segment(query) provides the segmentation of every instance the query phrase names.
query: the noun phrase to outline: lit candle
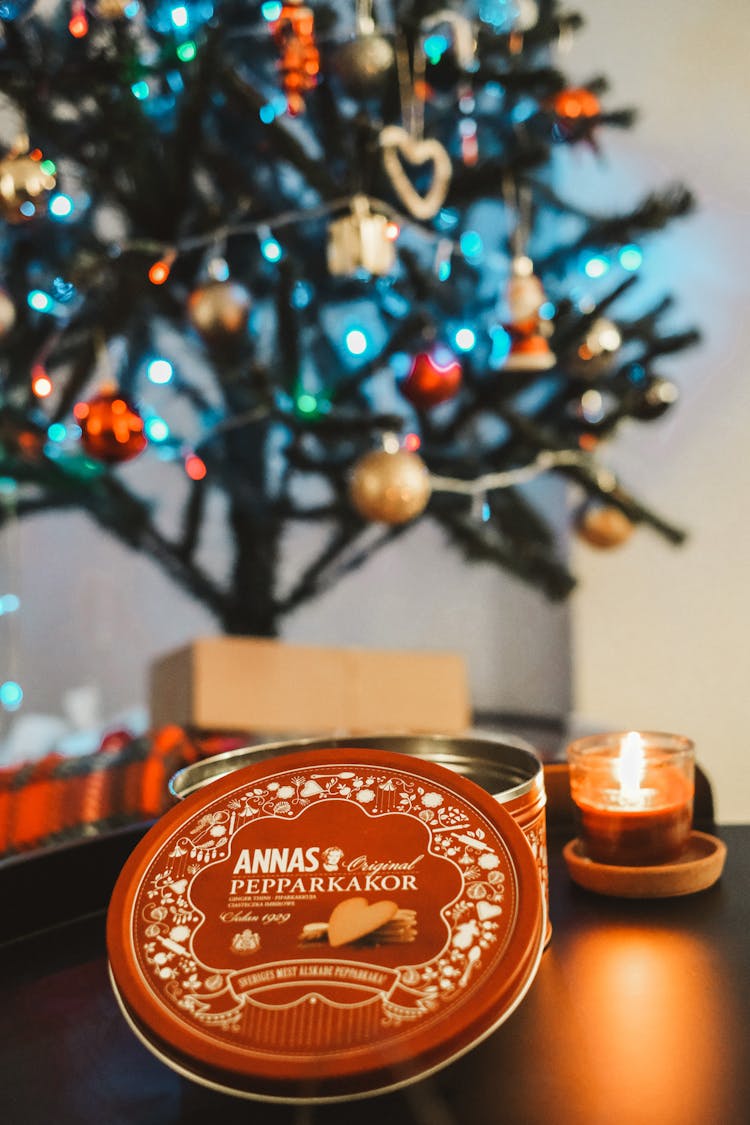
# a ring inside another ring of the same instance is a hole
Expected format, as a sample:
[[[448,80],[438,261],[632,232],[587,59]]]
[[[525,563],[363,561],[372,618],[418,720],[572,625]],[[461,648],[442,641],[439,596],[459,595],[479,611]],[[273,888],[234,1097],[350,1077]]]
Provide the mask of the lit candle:
[[[677,735],[630,731],[590,736],[575,741],[568,748],[571,794],[578,811],[581,834],[587,856],[596,862],[623,865],[649,866],[675,860],[685,848],[691,831],[694,787],[694,748],[690,739]]]

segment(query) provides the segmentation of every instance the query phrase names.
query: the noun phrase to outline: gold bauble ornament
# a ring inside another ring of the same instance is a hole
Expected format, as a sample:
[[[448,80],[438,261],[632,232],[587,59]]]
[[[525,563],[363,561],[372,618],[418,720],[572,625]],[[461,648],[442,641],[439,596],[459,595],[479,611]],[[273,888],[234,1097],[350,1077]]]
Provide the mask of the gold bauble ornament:
[[[405,450],[394,451],[376,450],[364,455],[354,466],[349,487],[350,498],[355,508],[365,519],[395,525],[405,523],[421,514],[427,505],[431,494],[431,483],[428,469],[418,454]]]
[[[46,194],[54,188],[56,183],[55,176],[43,169],[39,160],[32,159],[28,154],[20,155],[12,153],[0,160],[0,214],[8,223],[19,224],[30,218],[20,210],[24,203],[33,203],[35,210],[40,210],[45,202]]]
[[[629,539],[634,530],[634,525],[622,510],[612,505],[604,505],[594,503],[584,506],[577,518],[575,528],[576,534],[589,545],[601,549],[610,549],[621,545]]]
[[[204,339],[214,339],[234,335],[242,331],[246,326],[252,299],[246,288],[237,282],[229,280],[224,281],[210,280],[192,292],[188,300],[188,316],[192,324]]]

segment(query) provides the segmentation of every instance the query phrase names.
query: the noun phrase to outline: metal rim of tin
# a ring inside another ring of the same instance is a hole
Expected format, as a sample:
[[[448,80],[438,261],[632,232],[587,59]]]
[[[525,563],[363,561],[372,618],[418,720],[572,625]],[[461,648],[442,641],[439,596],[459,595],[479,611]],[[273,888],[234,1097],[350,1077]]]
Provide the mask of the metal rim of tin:
[[[402,754],[352,747],[347,757],[344,746],[328,747],[334,754],[327,756],[324,749],[300,752],[285,760],[267,759],[215,782],[206,793],[196,792],[163,816],[134,851],[123,869],[113,894],[108,917],[107,940],[113,989],[130,1028],[160,1060],[188,1078],[222,1092],[256,1100],[295,1103],[332,1102],[389,1092],[424,1078],[462,1056],[501,1025],[520,1004],[536,975],[544,944],[542,896],[533,859],[525,835],[511,814],[476,784],[433,762],[418,760],[405,766]],[[312,1078],[309,1070],[290,1073],[276,1061],[259,1065],[251,1050],[246,1058],[189,1033],[154,1000],[137,965],[135,911],[145,872],[165,863],[163,857],[180,832],[222,801],[253,783],[327,765],[331,768],[387,768],[441,786],[494,830],[508,856],[516,885],[512,924],[505,937],[501,961],[481,977],[446,1019],[436,1018],[429,1032],[409,1030],[395,1055],[392,1043],[386,1041],[380,1058],[374,1044],[368,1043],[363,1062],[339,1062],[348,1053],[334,1054],[339,1071],[325,1070],[325,1056],[317,1056],[316,1065],[324,1068],[323,1078]]]
[[[240,768],[270,758],[306,750],[330,748],[358,748],[391,751],[434,762],[473,781],[491,794],[498,803],[508,803],[528,794],[543,781],[543,766],[534,748],[527,742],[514,736],[459,737],[444,735],[385,734],[379,735],[336,737],[316,737],[260,743],[217,754],[182,768],[170,778],[169,789],[174,798],[183,799]],[[498,750],[503,750],[504,760],[497,759]],[[502,784],[501,789],[492,785],[493,779]]]

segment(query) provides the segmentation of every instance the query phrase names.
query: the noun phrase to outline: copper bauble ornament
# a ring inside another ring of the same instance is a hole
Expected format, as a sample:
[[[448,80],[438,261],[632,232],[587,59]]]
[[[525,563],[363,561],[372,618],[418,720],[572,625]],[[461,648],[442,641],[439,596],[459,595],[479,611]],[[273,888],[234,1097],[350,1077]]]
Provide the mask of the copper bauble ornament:
[[[350,498],[355,508],[365,519],[395,525],[405,523],[421,514],[429,501],[431,490],[430,476],[426,466],[418,454],[404,450],[392,452],[377,450],[364,455],[354,466],[350,481]]]
[[[96,460],[112,464],[128,461],[139,455],[148,443],[144,431],[144,422],[134,405],[117,390],[104,390],[86,402],[76,403],[73,413],[82,431],[81,444],[87,454]]]
[[[36,212],[43,208],[47,193],[55,187],[56,181],[55,176],[43,169],[40,160],[34,159],[28,154],[19,155],[11,153],[0,161],[0,216],[10,223],[17,224],[24,222]],[[31,204],[30,215],[25,214],[21,209],[24,204]]]
[[[622,337],[618,326],[607,317],[598,317],[589,326],[583,339],[567,364],[571,373],[584,378],[595,378],[607,372],[613,365],[622,344]]]
[[[418,408],[425,409],[436,405],[453,397],[459,389],[462,381],[462,367],[457,358],[446,348],[428,352],[421,352],[414,357],[408,375],[400,385],[399,389],[404,396]]]
[[[16,310],[15,305],[7,291],[4,289],[0,288],[0,340],[7,336],[14,326],[16,318]]]
[[[347,93],[360,98],[377,95],[394,65],[395,53],[392,45],[386,38],[374,32],[362,34],[343,45],[336,53],[334,67]]]
[[[621,509],[612,505],[604,505],[594,502],[584,506],[577,518],[575,524],[576,535],[591,546],[602,549],[610,549],[621,545],[629,539],[634,530],[634,525]]]
[[[189,296],[187,309],[190,322],[205,339],[212,339],[234,335],[242,331],[246,326],[252,299],[246,288],[237,282],[229,280],[222,281],[210,280],[195,290]]]

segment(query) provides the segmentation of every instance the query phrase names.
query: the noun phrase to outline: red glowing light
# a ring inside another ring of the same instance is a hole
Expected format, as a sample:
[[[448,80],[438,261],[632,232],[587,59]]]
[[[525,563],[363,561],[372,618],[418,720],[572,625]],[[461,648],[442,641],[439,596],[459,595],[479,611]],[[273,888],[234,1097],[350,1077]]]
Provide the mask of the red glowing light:
[[[36,148],[28,153],[29,159],[35,162],[38,162],[42,160],[43,156],[42,149]]]
[[[601,105],[597,96],[587,88],[575,88],[561,91],[553,99],[553,107],[556,113],[561,117],[573,120],[580,118],[597,117],[601,112]]]
[[[205,478],[207,474],[207,469],[205,464],[200,457],[194,454],[191,454],[186,457],[184,466],[187,474],[193,481],[199,481]]]
[[[78,39],[85,37],[89,29],[89,25],[87,17],[84,12],[78,12],[71,17],[68,25],[68,29],[71,35]]]
[[[159,260],[150,267],[148,274],[149,280],[155,285],[161,285],[165,283],[169,276],[171,267],[169,262],[163,260]]]
[[[400,226],[395,222],[391,221],[387,223],[385,230],[385,235],[388,240],[394,241],[399,237],[400,231]]]
[[[32,376],[31,387],[34,394],[38,397],[43,398],[47,397],[51,394],[53,387],[52,382],[45,370],[41,365],[35,365],[32,369]]]
[[[404,447],[411,452],[415,452],[421,447],[421,439],[418,434],[411,432],[406,434],[404,440]]]

